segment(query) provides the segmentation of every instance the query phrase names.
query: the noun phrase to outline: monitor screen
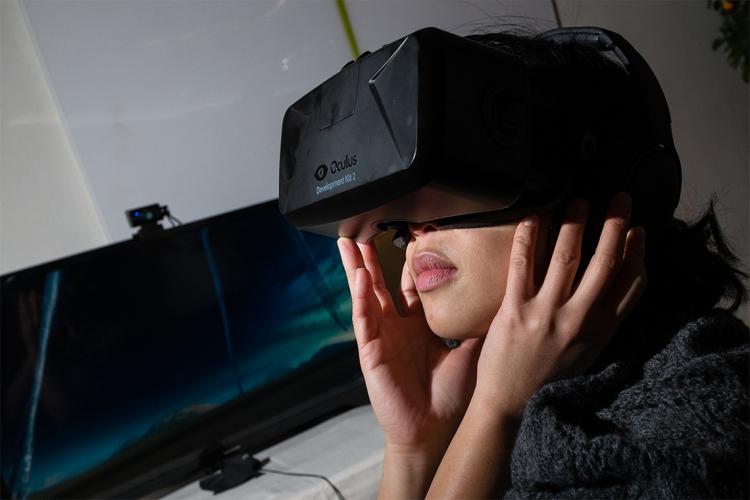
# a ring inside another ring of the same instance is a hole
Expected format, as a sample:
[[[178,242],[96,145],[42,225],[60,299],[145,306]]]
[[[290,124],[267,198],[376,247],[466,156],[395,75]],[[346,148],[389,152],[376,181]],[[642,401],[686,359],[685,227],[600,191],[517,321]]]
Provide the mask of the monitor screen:
[[[286,378],[315,363],[320,363],[355,345],[348,288],[335,240],[294,229],[279,213],[275,201],[163,232],[157,236],[127,242],[2,277],[2,479],[14,496],[36,496],[149,443],[175,426],[200,418],[229,403]]]

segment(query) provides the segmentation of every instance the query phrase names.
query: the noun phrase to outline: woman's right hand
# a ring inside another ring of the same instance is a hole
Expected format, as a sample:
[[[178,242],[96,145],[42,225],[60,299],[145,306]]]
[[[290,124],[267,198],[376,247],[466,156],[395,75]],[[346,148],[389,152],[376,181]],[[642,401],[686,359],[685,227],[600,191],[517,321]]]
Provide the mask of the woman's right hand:
[[[386,436],[386,448],[406,454],[430,454],[439,462],[462,419],[472,395],[476,380],[476,365],[482,343],[481,339],[466,339],[458,348],[451,350],[430,329],[425,318],[419,297],[406,264],[403,269],[399,297],[403,316],[399,314],[387,289],[373,242],[362,244],[346,238],[339,238],[338,245],[350,288],[353,309],[352,316],[361,367],[374,413]]]

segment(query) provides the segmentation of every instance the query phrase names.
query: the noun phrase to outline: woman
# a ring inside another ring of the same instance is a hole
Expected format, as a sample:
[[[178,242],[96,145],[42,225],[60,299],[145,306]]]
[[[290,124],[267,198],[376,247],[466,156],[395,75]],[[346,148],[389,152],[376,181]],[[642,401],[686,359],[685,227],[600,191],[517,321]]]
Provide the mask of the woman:
[[[552,213],[530,214],[518,223],[471,229],[439,229],[434,223],[412,224],[398,303],[394,304],[384,282],[374,245],[339,239],[339,247],[353,298],[353,321],[362,369],[373,408],[386,437],[380,498],[595,497],[746,497],[748,493],[748,327],[731,314],[746,298],[742,272],[732,266],[736,259],[724,243],[711,205],[705,216],[692,226],[673,218],[645,218],[642,226],[630,227],[631,212],[637,209],[627,193],[612,193],[607,207],[599,204],[600,197],[574,197]],[[551,47],[541,40],[500,33],[473,37],[519,55],[532,64],[544,59],[614,69],[614,64],[585,49]],[[724,297],[735,299],[728,311],[713,307]],[[459,348],[448,349],[440,337],[461,340]]]

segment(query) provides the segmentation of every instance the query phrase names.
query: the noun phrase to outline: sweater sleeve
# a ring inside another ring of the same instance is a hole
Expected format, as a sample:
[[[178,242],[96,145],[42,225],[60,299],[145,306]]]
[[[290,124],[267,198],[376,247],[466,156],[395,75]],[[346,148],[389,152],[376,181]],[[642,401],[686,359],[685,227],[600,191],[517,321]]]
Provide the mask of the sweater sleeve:
[[[619,362],[611,364],[598,373],[553,382],[542,387],[528,402],[512,454],[512,486],[504,498],[747,498],[749,461],[748,374],[750,370],[748,344],[750,333],[746,325],[726,311],[716,310],[684,326],[664,349],[641,366]]]

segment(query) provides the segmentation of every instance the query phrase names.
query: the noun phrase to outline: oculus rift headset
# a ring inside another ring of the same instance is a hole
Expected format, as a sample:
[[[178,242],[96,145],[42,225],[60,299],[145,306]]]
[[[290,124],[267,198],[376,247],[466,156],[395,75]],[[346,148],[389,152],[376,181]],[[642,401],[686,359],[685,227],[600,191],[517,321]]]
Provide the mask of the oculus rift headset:
[[[397,228],[394,244],[402,248],[409,242],[408,223],[429,222],[439,228],[476,227],[518,221],[525,213],[549,211],[574,194],[603,199],[621,190],[629,192],[633,200],[632,224],[672,215],[678,203],[681,186],[681,165],[672,139],[670,114],[662,89],[648,64],[621,35],[598,27],[557,28],[539,35],[554,44],[579,44],[616,57],[625,69],[628,87],[635,100],[626,101],[626,91],[599,78],[602,71],[563,64],[527,65],[516,54],[434,28],[424,28],[346,64],[339,72],[288,107],[283,120],[279,180],[279,210],[299,228],[334,237],[343,236],[366,242],[382,231]],[[633,111],[633,121],[614,120],[600,113],[611,101]],[[614,121],[619,128],[605,128]]]

